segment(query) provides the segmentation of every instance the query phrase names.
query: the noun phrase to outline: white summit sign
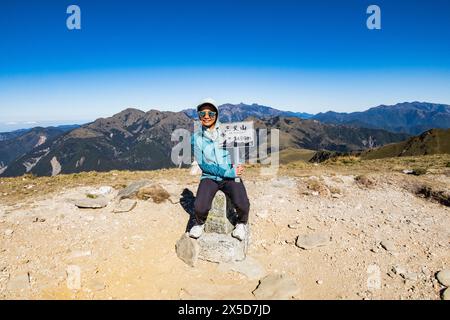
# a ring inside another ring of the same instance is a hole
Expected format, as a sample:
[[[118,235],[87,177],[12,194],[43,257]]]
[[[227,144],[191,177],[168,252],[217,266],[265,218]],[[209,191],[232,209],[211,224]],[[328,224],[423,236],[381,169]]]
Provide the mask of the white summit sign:
[[[233,162],[236,167],[240,161],[239,154],[239,147],[247,145],[253,148],[254,144],[254,138],[255,134],[253,126],[253,121],[243,121],[245,122],[223,123],[220,126],[220,132],[221,136],[219,142],[226,145],[226,147],[233,147],[234,162]],[[240,182],[240,178],[235,178],[235,182]]]

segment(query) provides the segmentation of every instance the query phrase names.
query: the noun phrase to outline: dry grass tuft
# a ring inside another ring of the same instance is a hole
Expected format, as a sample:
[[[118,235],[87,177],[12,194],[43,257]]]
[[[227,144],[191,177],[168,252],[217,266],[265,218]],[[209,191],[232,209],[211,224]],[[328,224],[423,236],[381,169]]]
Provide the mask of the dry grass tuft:
[[[343,193],[341,189],[339,187],[335,186],[328,186],[329,190],[332,194],[341,194]]]
[[[363,174],[355,177],[355,180],[358,185],[359,186],[365,188],[371,188],[375,187],[377,183],[375,179],[372,177],[365,174]]]
[[[157,184],[151,184],[153,185],[143,187],[139,190],[137,194],[137,198],[141,200],[145,200],[152,199],[153,202],[157,203],[161,203],[168,199],[170,195],[161,185]]]
[[[361,161],[360,157],[350,155],[348,156],[340,156],[332,158],[329,159],[324,162],[324,164],[329,164],[345,166],[359,164]]]
[[[331,193],[327,186],[319,179],[314,177],[310,177],[312,178],[307,179],[303,185],[303,183],[299,185],[299,192],[302,194],[312,194],[316,193],[317,195],[324,196],[329,196]]]
[[[416,175],[423,175],[427,173],[427,169],[426,168],[422,168],[420,167],[418,168],[413,168],[412,171],[413,169],[413,174]]]
[[[413,193],[424,198],[433,200],[443,205],[450,207],[450,190],[442,188],[437,187],[427,183],[418,183],[413,185],[409,188]]]

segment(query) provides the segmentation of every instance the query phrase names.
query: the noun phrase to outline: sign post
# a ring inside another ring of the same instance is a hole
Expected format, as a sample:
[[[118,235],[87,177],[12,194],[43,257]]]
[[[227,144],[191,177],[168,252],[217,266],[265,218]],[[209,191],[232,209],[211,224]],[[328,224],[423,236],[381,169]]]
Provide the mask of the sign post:
[[[223,123],[220,128],[221,130],[221,143],[225,144],[227,148],[233,147],[234,162],[233,163],[236,168],[239,164],[240,160],[239,155],[239,147],[242,146],[248,145],[252,147],[254,143],[254,138],[253,121],[244,121],[246,122]],[[235,178],[235,182],[240,182],[240,178],[239,177]]]
[[[237,146],[235,146],[233,151],[234,155],[234,163],[236,167],[239,165],[239,147]],[[238,177],[236,177],[235,180],[235,182],[240,182],[240,178]]]

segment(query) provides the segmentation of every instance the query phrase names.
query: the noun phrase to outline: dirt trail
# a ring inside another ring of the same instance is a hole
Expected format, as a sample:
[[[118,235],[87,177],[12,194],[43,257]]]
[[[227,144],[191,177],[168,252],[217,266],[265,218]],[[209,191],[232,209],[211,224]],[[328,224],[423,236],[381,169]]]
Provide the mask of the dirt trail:
[[[450,222],[449,207],[420,198],[407,191],[394,175],[375,174],[376,184],[368,188],[357,184],[354,174],[316,174],[300,177],[279,176],[274,178],[261,176],[247,177],[245,181],[251,202],[251,242],[248,254],[262,265],[267,273],[285,273],[295,280],[300,290],[295,299],[438,299],[442,288],[435,279],[435,272],[450,267]],[[252,292],[258,284],[258,279],[250,280],[242,273],[221,271],[217,264],[201,261],[193,269],[177,258],[174,246],[185,230],[189,216],[181,204],[167,201],[160,204],[139,200],[132,212],[112,213],[113,203],[102,209],[80,209],[70,203],[70,199],[99,187],[88,186],[64,189],[52,195],[30,197],[26,203],[0,206],[0,298],[69,299],[254,299]],[[195,194],[197,185],[184,169],[183,174],[156,180],[174,196],[180,197],[185,187]],[[305,251],[294,244],[297,236],[306,234],[325,234],[331,236],[331,243]],[[77,265],[81,271],[81,290],[68,290],[66,270],[69,265]],[[368,288],[368,266],[375,266],[381,273],[381,288]],[[433,177],[450,186],[449,176]]]

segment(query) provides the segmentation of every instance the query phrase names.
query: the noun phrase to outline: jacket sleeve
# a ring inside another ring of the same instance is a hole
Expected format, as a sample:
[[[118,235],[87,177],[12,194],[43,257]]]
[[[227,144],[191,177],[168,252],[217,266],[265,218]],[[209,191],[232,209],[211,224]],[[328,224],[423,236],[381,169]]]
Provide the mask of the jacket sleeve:
[[[192,141],[194,148],[194,157],[202,171],[203,172],[211,175],[218,176],[224,178],[236,178],[236,173],[235,168],[226,169],[220,166],[216,163],[208,163],[204,160],[203,155],[202,149],[197,140],[193,135]]]

